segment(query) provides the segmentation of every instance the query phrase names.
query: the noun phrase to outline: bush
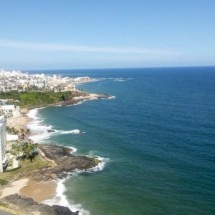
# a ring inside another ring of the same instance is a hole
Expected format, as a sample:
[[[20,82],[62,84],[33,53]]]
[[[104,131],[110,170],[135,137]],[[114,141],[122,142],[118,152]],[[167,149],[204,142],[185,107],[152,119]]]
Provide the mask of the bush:
[[[0,179],[0,185],[7,185],[8,183],[8,181],[3,179]]]
[[[83,95],[84,93],[68,91],[60,92],[47,91],[41,92],[29,91],[31,92],[10,92],[0,93],[0,99],[10,99],[14,101],[14,102],[18,100],[20,102],[17,104],[23,107],[43,106],[50,104],[54,104],[58,102],[63,101],[70,99],[75,96],[79,95]]]

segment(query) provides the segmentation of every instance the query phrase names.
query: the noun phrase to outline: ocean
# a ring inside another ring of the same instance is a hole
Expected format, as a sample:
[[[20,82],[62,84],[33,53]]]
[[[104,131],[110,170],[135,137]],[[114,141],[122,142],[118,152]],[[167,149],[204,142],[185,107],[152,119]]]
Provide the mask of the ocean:
[[[34,71],[34,73],[56,74],[72,77],[88,76],[98,79],[94,82],[81,85],[77,88],[94,93],[106,93],[112,95],[112,99],[103,99],[85,102],[81,104],[71,106],[53,107],[32,110],[29,114],[35,120],[28,126],[40,133],[31,137],[38,143],[56,144],[73,148],[76,155],[98,156],[102,161],[98,167],[88,172],[77,171],[58,183],[57,195],[54,199],[46,201],[47,204],[59,204],[67,206],[74,210],[80,210],[81,214],[102,215],[165,215],[169,214],[180,215],[215,215],[215,81],[215,67],[185,67],[183,68],[163,68],[79,70]],[[57,132],[51,133],[47,132],[50,127]]]

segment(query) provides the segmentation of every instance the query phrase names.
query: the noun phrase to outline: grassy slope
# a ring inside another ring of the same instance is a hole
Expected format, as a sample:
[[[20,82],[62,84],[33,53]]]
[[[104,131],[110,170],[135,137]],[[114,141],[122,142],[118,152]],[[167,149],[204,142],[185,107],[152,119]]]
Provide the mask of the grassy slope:
[[[17,180],[21,178],[29,177],[32,175],[34,175],[35,170],[37,171],[40,169],[47,167],[51,167],[52,165],[52,163],[48,161],[44,160],[43,160],[38,156],[32,161],[34,162],[30,162],[30,160],[21,161],[21,168],[15,170],[2,173],[0,173],[0,186],[7,185],[7,183],[8,183],[12,181]]]

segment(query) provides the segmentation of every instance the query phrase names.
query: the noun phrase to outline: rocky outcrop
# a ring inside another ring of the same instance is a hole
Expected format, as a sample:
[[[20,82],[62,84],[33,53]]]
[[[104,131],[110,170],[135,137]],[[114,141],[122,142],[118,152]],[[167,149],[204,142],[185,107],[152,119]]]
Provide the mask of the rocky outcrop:
[[[99,162],[97,159],[84,156],[75,156],[71,155],[70,150],[69,148],[61,147],[62,146],[50,145],[49,145],[42,144],[38,145],[39,149],[44,153],[45,157],[55,162],[55,166],[51,168],[46,168],[39,171],[39,174],[34,175],[34,178],[40,180],[46,180],[65,177],[68,173],[70,173],[76,169],[82,170],[86,170],[90,168],[95,167],[98,163]]]
[[[70,99],[58,102],[57,105],[65,106],[68,105],[72,105],[76,104],[80,102],[93,100],[98,99],[107,99],[111,97],[110,95],[106,94],[87,94],[83,96],[74,97]]]
[[[53,165],[46,165],[41,168],[38,168],[27,171],[22,171],[20,176],[17,173],[17,179],[21,177],[22,178],[30,178],[37,181],[46,181],[66,177],[70,173],[77,169],[82,170],[86,170],[90,168],[94,167],[100,162],[96,158],[92,158],[84,156],[75,156],[71,155],[71,149],[63,147],[54,145],[39,144],[38,146],[41,158],[53,163]],[[56,205],[50,206],[44,204],[40,204],[36,202],[32,199],[19,196],[17,193],[13,195],[7,196],[0,200],[0,205],[6,205],[11,209],[23,212],[28,215],[78,215],[80,212],[72,212],[69,208]]]
[[[20,171],[14,176],[13,180],[17,180],[23,178],[30,178],[37,181],[44,181],[55,180],[59,178],[63,178],[67,176],[68,174],[73,172],[75,170],[86,170],[94,167],[100,162],[98,159],[84,156],[75,156],[71,155],[71,150],[68,148],[54,145],[38,144],[38,146],[39,150],[41,159],[43,159],[47,161],[46,163],[41,166],[35,167],[37,168],[28,169],[28,171]]]
[[[43,204],[40,204],[34,201],[33,199],[29,198],[22,197],[17,194],[16,194],[5,197],[0,202],[0,203],[5,204],[11,209],[18,211],[20,211],[25,214],[32,215],[38,214],[39,215],[77,215],[79,214],[78,210],[77,212],[72,212],[69,208],[61,206],[56,205],[52,206],[47,205]]]

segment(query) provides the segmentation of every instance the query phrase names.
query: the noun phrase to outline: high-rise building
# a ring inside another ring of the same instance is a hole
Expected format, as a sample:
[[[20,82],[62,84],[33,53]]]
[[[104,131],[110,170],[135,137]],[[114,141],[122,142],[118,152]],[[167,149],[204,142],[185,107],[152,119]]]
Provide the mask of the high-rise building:
[[[6,119],[4,115],[1,115],[0,118],[0,172],[4,172],[3,171],[7,164],[6,149]]]

